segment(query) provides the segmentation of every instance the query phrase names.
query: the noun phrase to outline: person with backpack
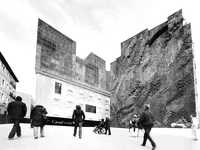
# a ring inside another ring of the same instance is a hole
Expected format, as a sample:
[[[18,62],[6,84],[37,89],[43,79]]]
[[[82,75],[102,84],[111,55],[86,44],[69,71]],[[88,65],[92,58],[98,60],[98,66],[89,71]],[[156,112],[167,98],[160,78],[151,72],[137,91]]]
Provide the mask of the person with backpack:
[[[150,110],[150,106],[149,104],[145,104],[144,106],[144,110],[141,115],[139,119],[139,123],[143,128],[145,131],[143,138],[143,141],[142,146],[145,146],[146,144],[147,139],[151,142],[152,148],[153,146],[152,150],[155,150],[156,146],[155,142],[153,140],[150,135],[151,130],[154,124],[154,119],[153,115]]]
[[[25,103],[22,102],[22,98],[19,96],[18,95],[15,99],[15,101],[10,102],[8,105],[7,109],[8,115],[8,119],[14,124],[8,136],[8,139],[13,139],[15,135],[16,133],[18,137],[21,137],[21,130],[20,123],[25,116],[27,112],[27,108]]]
[[[36,105],[31,111],[30,117],[31,121],[31,127],[33,127],[33,131],[34,139],[38,139],[38,129],[40,126],[40,137],[44,137],[44,127],[47,117],[46,119],[47,110],[41,105]]]
[[[73,112],[72,118],[74,126],[74,132],[73,136],[75,137],[76,136],[77,128],[78,126],[79,128],[79,137],[81,140],[82,136],[82,128],[83,122],[85,119],[85,115],[83,111],[81,109],[80,105],[76,105],[76,108]]]

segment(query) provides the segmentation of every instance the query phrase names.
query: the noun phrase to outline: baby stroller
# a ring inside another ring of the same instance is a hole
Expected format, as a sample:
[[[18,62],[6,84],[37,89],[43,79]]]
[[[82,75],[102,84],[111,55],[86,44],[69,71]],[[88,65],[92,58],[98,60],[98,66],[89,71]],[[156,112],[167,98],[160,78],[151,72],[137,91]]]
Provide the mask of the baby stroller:
[[[99,125],[96,126],[93,131],[95,133],[101,134],[105,134],[106,130],[105,131],[105,126],[104,119],[102,119],[99,124]]]
[[[105,134],[106,131],[104,127],[102,127],[96,126],[93,131],[95,133],[101,134]]]

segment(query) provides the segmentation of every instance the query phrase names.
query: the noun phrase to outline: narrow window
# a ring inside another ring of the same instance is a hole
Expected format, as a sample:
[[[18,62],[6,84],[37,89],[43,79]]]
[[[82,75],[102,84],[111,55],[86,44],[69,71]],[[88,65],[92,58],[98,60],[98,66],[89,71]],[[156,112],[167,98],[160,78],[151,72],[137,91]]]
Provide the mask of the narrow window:
[[[61,83],[55,82],[55,93],[60,94],[61,94],[62,84]]]

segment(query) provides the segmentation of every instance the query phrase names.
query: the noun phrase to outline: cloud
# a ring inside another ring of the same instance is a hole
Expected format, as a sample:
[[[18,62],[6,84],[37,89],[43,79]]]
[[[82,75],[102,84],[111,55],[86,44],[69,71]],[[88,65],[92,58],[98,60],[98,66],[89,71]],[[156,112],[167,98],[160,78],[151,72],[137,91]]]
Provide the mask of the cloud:
[[[34,13],[31,8],[27,5],[26,1],[22,0],[21,0],[19,4],[19,1],[15,1],[8,0],[6,1],[3,2],[5,3],[1,3],[0,8],[0,16],[1,20],[0,23],[0,31],[3,35],[5,39],[12,41],[19,44],[20,43],[25,43],[30,42],[31,39],[34,34],[36,27],[34,29],[33,26],[37,24],[35,22],[34,24],[35,19],[34,17]],[[12,6],[11,4],[12,2]]]

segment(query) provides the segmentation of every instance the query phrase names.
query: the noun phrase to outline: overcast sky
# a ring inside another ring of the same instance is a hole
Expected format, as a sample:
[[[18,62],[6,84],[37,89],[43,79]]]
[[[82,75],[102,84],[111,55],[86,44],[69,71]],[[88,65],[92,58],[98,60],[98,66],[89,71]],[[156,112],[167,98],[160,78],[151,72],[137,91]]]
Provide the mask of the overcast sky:
[[[91,52],[93,52],[104,59],[106,62],[106,68],[109,69],[110,63],[120,56],[120,43],[128,38],[133,36],[146,28],[150,29],[167,20],[167,17],[179,9],[183,9],[183,15],[186,21],[191,23],[192,27],[192,34],[194,45],[195,60],[197,65],[197,74],[200,74],[200,54],[198,51],[200,48],[199,38],[200,32],[200,22],[199,13],[200,15],[198,0],[127,0],[4,0],[0,0],[0,50],[13,70],[19,80],[17,87],[17,91],[28,93],[35,97],[35,66],[36,44],[37,22],[39,17],[43,20],[72,39],[77,42],[77,47],[76,52],[79,57],[84,58]],[[198,77],[198,84],[200,81]],[[198,91],[200,91],[199,86],[198,87]]]

